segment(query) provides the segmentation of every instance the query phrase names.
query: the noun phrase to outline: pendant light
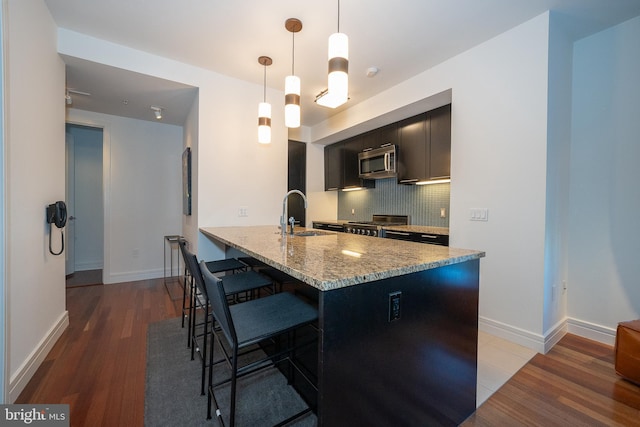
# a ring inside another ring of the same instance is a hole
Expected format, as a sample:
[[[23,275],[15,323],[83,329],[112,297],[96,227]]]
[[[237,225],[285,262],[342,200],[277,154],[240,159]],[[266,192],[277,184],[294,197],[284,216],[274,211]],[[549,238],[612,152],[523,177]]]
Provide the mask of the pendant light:
[[[272,58],[265,56],[261,56],[257,59],[259,63],[264,66],[263,101],[259,103],[258,114],[258,142],[264,144],[269,144],[271,141],[271,105],[266,102],[266,67],[272,65]]]
[[[301,21],[295,18],[286,19],[285,28],[292,33],[292,71],[291,75],[286,77],[285,82],[285,125],[289,128],[296,128],[300,127],[300,81],[299,77],[295,76],[294,68],[295,62],[295,33],[301,31],[302,27]]]
[[[334,108],[348,101],[348,38],[346,34],[340,32],[340,1],[338,0],[338,31],[329,37],[328,58],[329,56],[328,71],[328,94],[332,101],[333,108]]]

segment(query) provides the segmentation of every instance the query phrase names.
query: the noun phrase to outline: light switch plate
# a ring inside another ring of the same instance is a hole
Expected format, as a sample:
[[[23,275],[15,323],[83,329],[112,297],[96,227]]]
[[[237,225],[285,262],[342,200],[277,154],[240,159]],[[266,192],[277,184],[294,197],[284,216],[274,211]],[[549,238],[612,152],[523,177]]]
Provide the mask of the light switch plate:
[[[488,208],[471,208],[470,211],[470,220],[473,221],[488,221]]]

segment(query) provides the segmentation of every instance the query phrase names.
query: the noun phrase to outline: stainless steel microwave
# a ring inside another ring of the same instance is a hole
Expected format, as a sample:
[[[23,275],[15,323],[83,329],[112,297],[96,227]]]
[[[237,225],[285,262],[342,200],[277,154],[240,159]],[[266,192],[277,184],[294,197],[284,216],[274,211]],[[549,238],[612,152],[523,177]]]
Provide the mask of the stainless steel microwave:
[[[396,166],[397,155],[396,154],[396,146],[392,144],[389,144],[376,149],[365,151],[358,153],[359,169],[359,177],[365,179],[378,179],[394,177],[397,175]]]

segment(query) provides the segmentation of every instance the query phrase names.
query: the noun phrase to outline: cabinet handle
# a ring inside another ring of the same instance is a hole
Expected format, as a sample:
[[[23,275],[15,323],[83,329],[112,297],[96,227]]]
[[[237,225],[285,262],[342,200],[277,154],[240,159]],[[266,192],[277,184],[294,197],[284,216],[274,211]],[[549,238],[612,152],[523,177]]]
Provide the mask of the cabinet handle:
[[[386,231],[386,234],[390,234],[406,236],[410,236],[410,234],[408,233],[392,231]]]
[[[400,183],[417,182],[419,180],[417,179],[403,179],[405,180],[400,180]]]
[[[393,145],[389,142],[384,144],[383,144],[379,147],[383,148],[381,147],[387,147]]]
[[[340,229],[344,229],[343,228],[342,226],[332,225],[328,225],[328,228]]]
[[[328,188],[327,191],[333,190],[337,190],[339,188],[335,187],[330,187],[332,188]]]
[[[421,235],[422,238],[436,239],[439,237],[435,235],[423,235],[425,234]]]

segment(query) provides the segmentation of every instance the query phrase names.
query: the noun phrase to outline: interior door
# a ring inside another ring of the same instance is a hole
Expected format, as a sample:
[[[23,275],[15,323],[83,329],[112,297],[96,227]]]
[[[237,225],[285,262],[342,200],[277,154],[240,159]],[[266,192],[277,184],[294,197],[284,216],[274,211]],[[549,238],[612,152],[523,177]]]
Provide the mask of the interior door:
[[[66,133],[65,137],[66,153],[65,159],[66,167],[65,179],[66,189],[66,200],[68,216],[68,220],[66,226],[66,240],[67,242],[65,254],[65,274],[68,276],[75,272],[75,218],[73,215],[75,211],[75,167],[74,140],[73,135]]]

